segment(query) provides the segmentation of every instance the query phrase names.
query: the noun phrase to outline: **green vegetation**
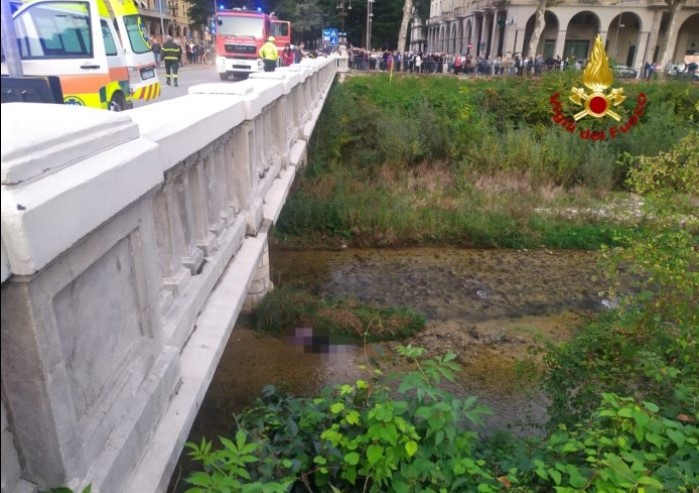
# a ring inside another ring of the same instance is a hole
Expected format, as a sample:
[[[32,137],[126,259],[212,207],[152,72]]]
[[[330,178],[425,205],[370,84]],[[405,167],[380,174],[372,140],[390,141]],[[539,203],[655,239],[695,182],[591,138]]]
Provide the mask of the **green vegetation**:
[[[187,478],[191,493],[300,491],[341,493],[368,492],[653,493],[658,492],[697,493],[699,489],[699,331],[699,136],[689,125],[696,122],[697,96],[671,84],[629,86],[628,92],[644,90],[650,102],[642,124],[620,140],[591,144],[549,127],[545,96],[559,82],[549,77],[525,87],[521,81],[460,83],[452,79],[408,78],[395,82],[393,91],[380,79],[357,78],[335,89],[330,105],[337,125],[319,124],[328,145],[316,142],[315,157],[277,231],[283,241],[334,240],[376,245],[436,242],[499,246],[546,245],[602,249],[611,283],[609,297],[617,306],[585,327],[562,345],[543,344],[528,364],[551,398],[548,428],[544,437],[482,436],[477,427],[488,410],[471,397],[457,396],[447,389],[458,369],[455,354],[427,355],[421,347],[399,346],[396,357],[410,363],[395,374],[367,365],[365,379],[324,389],[318,397],[300,398],[267,387],[254,407],[237,416],[233,439],[221,437],[218,449],[209,440],[186,444],[192,456],[203,468]],[[390,327],[388,338],[399,331],[389,321],[395,312],[370,309],[349,301],[328,301],[280,289],[258,314],[257,327],[272,331],[309,322],[355,335],[372,333],[374,325]],[[419,329],[420,317],[401,312],[412,331]],[[520,150],[504,149],[504,139],[510,139]],[[398,115],[421,115],[403,122]]]
[[[358,246],[397,246],[437,244],[484,247],[534,248],[541,247],[598,249],[602,244],[615,245],[622,236],[643,237],[656,228],[652,216],[638,216],[638,204],[626,180],[635,169],[660,154],[667,163],[686,157],[688,174],[697,173],[690,163],[699,153],[699,140],[695,129],[699,119],[699,90],[685,84],[629,84],[625,88],[628,99],[620,111],[623,124],[633,111],[637,95],[643,91],[648,99],[641,122],[628,132],[598,143],[582,139],[551,122],[551,95],[558,91],[568,115],[576,111],[566,99],[571,87],[581,84],[572,72],[564,72],[533,80],[519,78],[465,81],[452,78],[396,77],[390,85],[387,77],[356,76],[332,88],[311,145],[312,160],[284,208],[275,231],[275,240],[291,246],[316,246],[346,244]],[[663,199],[676,202],[678,212],[689,215],[697,205],[678,196]],[[579,128],[600,129],[614,120],[595,121],[588,117],[578,123]]]
[[[209,440],[187,444],[191,456],[202,463],[204,470],[190,475],[186,482],[193,486],[188,492],[285,492],[295,482],[299,492],[458,492],[467,491],[490,492],[654,492],[663,491],[692,492],[699,483],[699,433],[697,403],[679,409],[640,400],[603,392],[590,414],[573,426],[560,425],[544,439],[482,438],[474,427],[488,410],[478,405],[474,397],[462,399],[438,387],[443,380],[451,381],[457,368],[454,353],[433,359],[424,359],[422,348],[398,347],[399,354],[412,362],[413,369],[398,376],[385,376],[377,369],[367,379],[326,389],[318,398],[299,398],[278,393],[274,387],[267,387],[256,406],[237,417],[235,441],[220,437],[222,447],[215,450]],[[696,398],[699,387],[695,379],[692,389]]]
[[[278,336],[299,327],[312,327],[316,332],[337,335],[344,335],[360,341],[401,340],[414,334],[424,327],[425,321],[423,317],[406,309],[380,308],[349,299],[337,300],[326,300],[303,291],[286,287],[280,287],[268,294],[256,310],[254,323],[257,330]]]
[[[525,492],[529,493],[618,492],[696,492],[699,487],[699,350],[699,237],[685,228],[669,226],[672,215],[657,218],[667,226],[641,242],[629,242],[627,247],[606,250],[607,264],[614,281],[622,271],[637,283],[631,294],[621,297],[612,289],[619,306],[560,346],[546,346],[540,366],[542,382],[551,397],[549,434],[542,438],[482,437],[476,428],[486,411],[473,397],[461,398],[444,389],[442,382],[452,380],[457,367],[453,353],[428,359],[421,348],[398,347],[399,356],[410,361],[412,370],[385,375],[377,368],[366,368],[368,378],[326,389],[319,396],[305,399],[284,394],[269,386],[253,408],[236,417],[235,442],[221,437],[222,448],[214,449],[210,441],[187,445],[193,458],[203,463],[203,470],[189,476],[190,493],[215,492],[285,491],[295,481],[298,491],[319,492]]]

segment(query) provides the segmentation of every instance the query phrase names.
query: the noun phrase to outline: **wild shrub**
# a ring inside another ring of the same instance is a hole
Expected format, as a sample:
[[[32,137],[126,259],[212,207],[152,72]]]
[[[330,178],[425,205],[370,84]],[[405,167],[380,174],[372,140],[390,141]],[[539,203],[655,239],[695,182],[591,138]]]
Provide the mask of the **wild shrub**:
[[[185,480],[192,486],[186,493],[286,492],[294,482],[293,492],[414,492],[418,491],[461,492],[465,491],[535,493],[590,491],[691,492],[699,479],[699,428],[696,415],[680,414],[669,418],[662,406],[605,392],[596,399],[598,403],[584,420],[569,426],[561,424],[547,438],[515,439],[501,434],[486,440],[476,430],[488,409],[478,405],[475,397],[459,398],[443,388],[441,383],[452,381],[458,368],[454,353],[429,359],[421,348],[406,346],[396,348],[399,355],[410,364],[399,373],[385,375],[378,369],[367,369],[368,378],[324,389],[317,397],[301,398],[282,393],[268,385],[254,406],[237,416],[233,440],[220,436],[221,448],[215,448],[209,440],[187,444],[190,456],[203,467]]]
[[[629,171],[627,182],[631,189],[642,194],[653,193],[657,194],[674,193],[678,192],[699,195],[699,132],[694,131],[680,141],[669,151],[660,153],[656,156],[642,156],[637,159],[637,163]]]
[[[699,361],[696,357],[699,352],[699,263],[696,252],[698,238],[686,229],[674,227],[626,242],[626,246],[606,251],[607,267],[612,279],[610,299],[620,307],[592,324],[571,340],[561,345],[547,347],[544,384],[552,400],[550,411],[553,423],[572,424],[584,420],[596,406],[596,397],[605,392],[612,392],[661,403],[669,418],[682,414],[696,416],[699,411]],[[619,289],[622,275],[626,291]]]

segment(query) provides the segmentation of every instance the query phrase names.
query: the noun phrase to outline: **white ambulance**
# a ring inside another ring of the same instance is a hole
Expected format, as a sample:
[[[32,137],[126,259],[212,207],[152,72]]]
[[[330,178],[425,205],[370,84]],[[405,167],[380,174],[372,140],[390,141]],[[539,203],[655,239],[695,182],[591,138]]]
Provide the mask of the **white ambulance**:
[[[24,76],[59,76],[64,103],[120,111],[130,108],[134,99],[155,99],[160,93],[160,84],[157,76],[155,59],[148,38],[133,0],[109,0],[109,5],[103,0],[32,0],[19,6],[13,15],[14,23],[22,64]],[[2,73],[7,75],[7,69],[3,62]]]

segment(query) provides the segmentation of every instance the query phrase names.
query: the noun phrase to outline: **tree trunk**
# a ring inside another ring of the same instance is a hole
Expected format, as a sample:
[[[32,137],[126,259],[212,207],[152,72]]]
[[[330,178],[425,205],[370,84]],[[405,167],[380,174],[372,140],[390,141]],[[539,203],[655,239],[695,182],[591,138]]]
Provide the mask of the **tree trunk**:
[[[412,14],[413,6],[413,0],[405,0],[403,8],[403,15],[400,29],[398,39],[398,51],[402,52],[406,51],[406,47],[407,33],[410,19]]]
[[[539,0],[535,12],[535,22],[534,29],[530,38],[528,47],[526,47],[522,56],[530,56],[536,57],[537,53],[536,52],[542,32],[543,33],[545,26],[545,13],[547,4],[547,0]]]
[[[669,20],[666,35],[665,44],[660,61],[660,70],[667,75],[666,65],[671,62],[672,53],[674,46],[671,47],[671,40],[675,38],[677,27],[677,15],[681,9],[684,0],[666,0],[670,8],[669,13]]]

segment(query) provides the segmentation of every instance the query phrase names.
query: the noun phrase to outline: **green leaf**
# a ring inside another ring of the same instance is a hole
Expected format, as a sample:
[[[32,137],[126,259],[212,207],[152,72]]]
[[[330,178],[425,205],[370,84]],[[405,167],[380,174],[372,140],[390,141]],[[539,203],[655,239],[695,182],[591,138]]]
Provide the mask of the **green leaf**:
[[[566,464],[566,470],[569,475],[569,481],[570,485],[576,488],[583,488],[587,484],[587,480],[580,474],[579,469],[575,466],[571,464]]]
[[[355,410],[351,410],[347,415],[345,418],[348,424],[350,424],[354,425],[359,424],[360,420],[360,416],[359,412]]]
[[[682,433],[678,431],[670,429],[668,431],[667,429],[667,434],[670,438],[677,446],[681,448],[684,444],[686,440],[686,436]]]
[[[426,420],[430,418],[433,414],[433,410],[429,407],[428,407],[422,406],[424,407],[419,407],[415,412],[415,416]]]
[[[187,477],[185,481],[190,484],[197,486],[208,487],[212,484],[212,479],[207,473],[199,471],[194,473]]]
[[[648,424],[649,418],[645,413],[638,411],[634,410],[633,417],[639,427],[644,427]]]
[[[405,449],[409,457],[411,457],[417,452],[418,446],[417,442],[410,440],[405,445]]]
[[[578,450],[579,450],[579,448],[577,444],[573,442],[567,442],[563,445],[562,450],[562,452],[566,453],[567,452],[574,452]]]
[[[357,472],[356,468],[350,468],[341,472],[340,478],[347,480],[350,484],[354,485],[356,482]]]
[[[383,457],[384,451],[384,447],[372,444],[367,449],[367,456],[369,463],[373,465],[377,462]]]
[[[645,401],[644,400],[643,404],[649,411],[653,413],[657,413],[659,411],[659,407],[655,404],[651,402]]]
[[[437,446],[444,442],[445,435],[444,431],[440,429],[440,430],[437,431],[435,435],[435,445],[437,445]]]
[[[662,445],[662,438],[658,435],[654,433],[650,432],[648,432],[644,435],[646,440],[659,448],[663,448]]]
[[[627,407],[623,408],[620,408],[618,412],[618,416],[626,418],[630,418],[633,417],[633,410]]]
[[[242,449],[245,444],[247,440],[246,434],[243,430],[238,430],[235,436],[238,449]]]
[[[553,468],[549,468],[547,472],[548,472],[548,475],[552,478],[556,485],[560,485],[561,479],[562,478],[561,473],[557,470]]]
[[[359,453],[355,452],[350,452],[344,456],[344,461],[350,465],[357,465],[359,462]]]
[[[337,414],[341,412],[341,411],[345,409],[345,404],[342,402],[337,402],[333,404],[332,404],[330,408],[330,410],[333,414]]]
[[[637,482],[638,484],[642,484],[644,485],[651,486],[658,489],[658,490],[662,490],[663,489],[663,485],[661,482],[654,478],[650,476],[643,476],[639,478],[638,477]]]

